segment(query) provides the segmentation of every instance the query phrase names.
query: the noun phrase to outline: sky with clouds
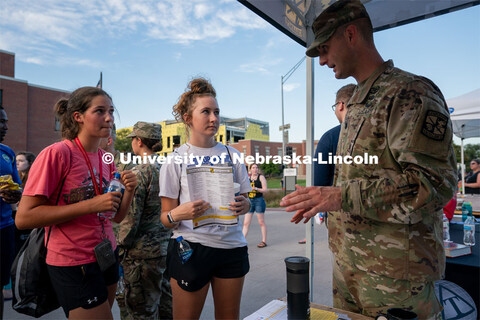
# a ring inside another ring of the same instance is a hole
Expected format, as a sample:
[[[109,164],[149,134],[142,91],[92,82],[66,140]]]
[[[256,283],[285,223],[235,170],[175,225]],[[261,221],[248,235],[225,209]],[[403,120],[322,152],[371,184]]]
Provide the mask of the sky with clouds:
[[[38,85],[71,91],[81,86],[95,85],[103,71],[103,88],[111,94],[119,115],[116,120],[118,128],[131,126],[137,121],[160,121],[173,118],[171,109],[192,77],[203,76],[211,80],[217,91],[221,114],[227,117],[249,117],[269,122],[271,141],[281,141],[281,79],[304,55],[305,49],[235,0],[106,0],[98,1],[64,0],[2,0],[0,11],[0,49],[16,53],[16,78]],[[384,59],[393,59],[397,67],[431,78],[441,88],[447,99],[477,89],[480,83],[480,5],[434,18],[376,33],[375,40],[378,49]],[[315,58],[315,139],[338,123],[330,107],[334,101],[336,90],[347,83],[354,83],[354,79],[336,80],[331,70],[320,66]],[[304,61],[284,85],[285,122],[291,124],[290,141],[305,140],[306,66]],[[473,138],[466,143],[478,142]]]

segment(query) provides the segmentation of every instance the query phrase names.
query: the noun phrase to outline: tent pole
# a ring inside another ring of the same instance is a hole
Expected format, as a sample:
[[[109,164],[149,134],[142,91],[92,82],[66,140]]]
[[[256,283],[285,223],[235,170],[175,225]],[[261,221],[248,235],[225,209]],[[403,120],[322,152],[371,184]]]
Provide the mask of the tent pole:
[[[306,135],[306,155],[313,157],[314,117],[314,59],[307,56],[306,67],[307,67],[306,74],[307,93],[306,102],[306,126],[307,130]],[[314,220],[313,217],[306,225],[306,255],[310,260],[310,301],[313,301],[314,258]],[[313,165],[306,165],[306,186],[313,186]]]

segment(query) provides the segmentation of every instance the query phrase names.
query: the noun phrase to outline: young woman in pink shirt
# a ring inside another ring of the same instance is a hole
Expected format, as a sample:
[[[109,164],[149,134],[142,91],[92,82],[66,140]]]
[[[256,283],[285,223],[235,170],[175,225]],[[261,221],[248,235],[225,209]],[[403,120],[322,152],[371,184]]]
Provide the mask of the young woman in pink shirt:
[[[112,319],[111,306],[113,305],[118,277],[118,253],[110,219],[116,222],[122,221],[128,211],[137,184],[135,175],[130,171],[123,171],[120,175],[125,188],[123,197],[121,191],[107,193],[103,193],[116,170],[114,164],[105,164],[102,159],[105,152],[98,147],[101,139],[109,136],[114,122],[114,107],[110,96],[101,89],[93,87],[83,87],[74,91],[68,99],[61,99],[55,106],[56,115],[60,121],[62,136],[64,140],[47,147],[40,153],[33,165],[19,205],[15,222],[19,229],[46,228],[47,260],[48,270],[59,301],[69,319],[87,319],[91,318]]]

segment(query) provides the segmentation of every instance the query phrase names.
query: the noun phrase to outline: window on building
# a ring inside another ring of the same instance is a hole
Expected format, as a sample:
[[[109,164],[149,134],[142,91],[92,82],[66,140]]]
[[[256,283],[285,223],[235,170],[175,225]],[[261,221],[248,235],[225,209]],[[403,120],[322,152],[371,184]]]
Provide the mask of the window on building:
[[[167,137],[167,148],[170,148],[171,146],[171,144],[170,137]]]
[[[266,156],[270,156],[270,147],[265,147],[265,154]]]
[[[255,144],[254,149],[255,154],[259,154],[259,147],[260,146],[256,145]]]
[[[297,151],[297,148],[292,148],[292,154],[295,153],[296,155]]]
[[[181,139],[180,135],[174,135],[172,139],[173,139],[173,143],[174,147],[176,145],[180,145],[180,139],[181,141],[180,137]]]
[[[280,147],[278,147],[277,150],[278,155],[281,156],[282,156],[282,148]]]
[[[60,122],[57,116],[55,116],[55,118],[54,131],[60,131]]]
[[[243,152],[244,156],[247,156],[247,147],[245,146],[243,146]]]
[[[0,89],[0,106],[3,106],[3,89]]]
[[[286,146],[285,151],[285,155],[291,157],[292,157],[293,152],[293,148],[290,146]]]

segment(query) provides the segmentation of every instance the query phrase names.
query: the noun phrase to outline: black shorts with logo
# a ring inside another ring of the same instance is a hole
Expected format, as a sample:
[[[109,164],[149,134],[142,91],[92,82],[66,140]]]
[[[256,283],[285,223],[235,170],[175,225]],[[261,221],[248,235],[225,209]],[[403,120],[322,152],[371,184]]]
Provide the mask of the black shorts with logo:
[[[180,287],[186,291],[193,292],[203,288],[213,277],[229,279],[234,278],[240,278],[246,275],[249,271],[248,246],[230,249],[224,249],[208,247],[201,244],[187,241],[193,250],[191,257],[183,265],[177,250],[179,245],[175,239],[171,239],[169,243],[167,259],[167,270],[168,276],[175,279]]]
[[[69,311],[80,307],[86,309],[90,309],[100,305],[106,301],[108,297],[108,292],[107,287],[117,283],[119,278],[119,264],[118,247],[115,251],[116,263],[102,273],[97,262],[90,263],[76,266],[71,266],[63,267],[47,265],[52,284],[57,295],[58,300],[68,318]]]

